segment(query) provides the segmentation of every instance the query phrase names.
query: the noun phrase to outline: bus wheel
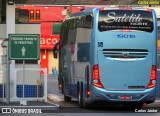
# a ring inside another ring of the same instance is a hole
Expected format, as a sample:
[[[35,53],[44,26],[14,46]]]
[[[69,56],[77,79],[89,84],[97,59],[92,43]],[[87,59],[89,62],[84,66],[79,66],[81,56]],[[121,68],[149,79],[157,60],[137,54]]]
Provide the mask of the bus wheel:
[[[63,93],[64,95],[64,101],[67,102],[71,102],[71,97],[70,96],[66,96],[65,92]]]
[[[135,104],[131,103],[133,104],[123,104],[123,106],[124,108],[129,110],[142,109],[143,105],[142,103],[133,103]]]
[[[132,104],[131,106],[133,110],[138,109],[142,109],[143,105],[143,103],[135,103],[137,104]]]
[[[81,90],[79,90],[78,95],[78,104],[81,109],[83,106],[83,91]]]
[[[62,79],[61,86],[62,84],[61,91],[63,95],[64,93],[64,86],[63,81]]]
[[[90,105],[86,102],[85,101],[83,98],[83,107],[87,109],[90,108]]]
[[[71,101],[71,97],[67,96],[64,95],[64,101],[66,102],[70,102]]]

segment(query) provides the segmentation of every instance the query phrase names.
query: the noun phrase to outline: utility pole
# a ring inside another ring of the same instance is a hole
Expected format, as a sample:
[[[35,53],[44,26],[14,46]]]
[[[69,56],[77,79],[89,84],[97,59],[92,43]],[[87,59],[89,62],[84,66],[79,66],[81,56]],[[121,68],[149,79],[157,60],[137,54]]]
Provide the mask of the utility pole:
[[[148,6],[151,7],[150,0],[148,0]]]
[[[72,11],[72,5],[70,5],[69,17],[70,15],[71,17]]]

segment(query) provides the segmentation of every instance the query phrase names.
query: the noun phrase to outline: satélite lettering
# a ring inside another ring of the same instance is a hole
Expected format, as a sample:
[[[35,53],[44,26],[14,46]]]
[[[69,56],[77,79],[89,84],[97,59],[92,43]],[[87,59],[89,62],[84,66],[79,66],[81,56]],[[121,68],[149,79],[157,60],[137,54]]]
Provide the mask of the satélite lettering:
[[[115,12],[111,12],[106,15],[112,20],[103,20],[107,23],[118,22],[133,22],[138,23],[142,22],[142,18],[141,17],[140,18],[141,14],[137,14],[139,15],[132,13],[131,16],[127,16],[127,14],[125,14],[121,17],[116,17],[115,18],[116,14]],[[108,19],[107,17],[106,19]]]

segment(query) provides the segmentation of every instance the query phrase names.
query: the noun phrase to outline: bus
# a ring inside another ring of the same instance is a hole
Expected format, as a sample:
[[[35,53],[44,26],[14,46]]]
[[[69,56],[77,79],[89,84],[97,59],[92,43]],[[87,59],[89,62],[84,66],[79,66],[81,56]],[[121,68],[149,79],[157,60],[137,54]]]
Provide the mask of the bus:
[[[60,35],[60,42],[56,44],[53,53],[56,59],[58,53],[59,63],[59,74],[58,78],[59,86],[59,90],[63,93],[64,97],[64,101],[71,101],[72,97],[78,99],[78,103],[79,107],[87,108],[93,103],[98,103],[102,102],[111,103],[122,104],[122,106],[134,108],[142,108],[144,103],[148,104],[154,102],[156,97],[156,89],[157,57],[157,27],[156,14],[154,10],[149,8],[101,8],[91,8],[74,14],[69,17],[62,23]]]

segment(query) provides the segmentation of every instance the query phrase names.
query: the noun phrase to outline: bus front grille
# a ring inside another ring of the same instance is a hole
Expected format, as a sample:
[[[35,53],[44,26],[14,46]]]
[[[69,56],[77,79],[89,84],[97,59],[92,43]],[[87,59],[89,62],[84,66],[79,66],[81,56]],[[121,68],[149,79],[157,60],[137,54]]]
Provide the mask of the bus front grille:
[[[127,58],[128,60],[128,58],[132,59],[133,58],[145,58],[148,54],[148,50],[140,49],[103,49],[103,53],[105,57],[112,58],[124,58],[122,59]]]

